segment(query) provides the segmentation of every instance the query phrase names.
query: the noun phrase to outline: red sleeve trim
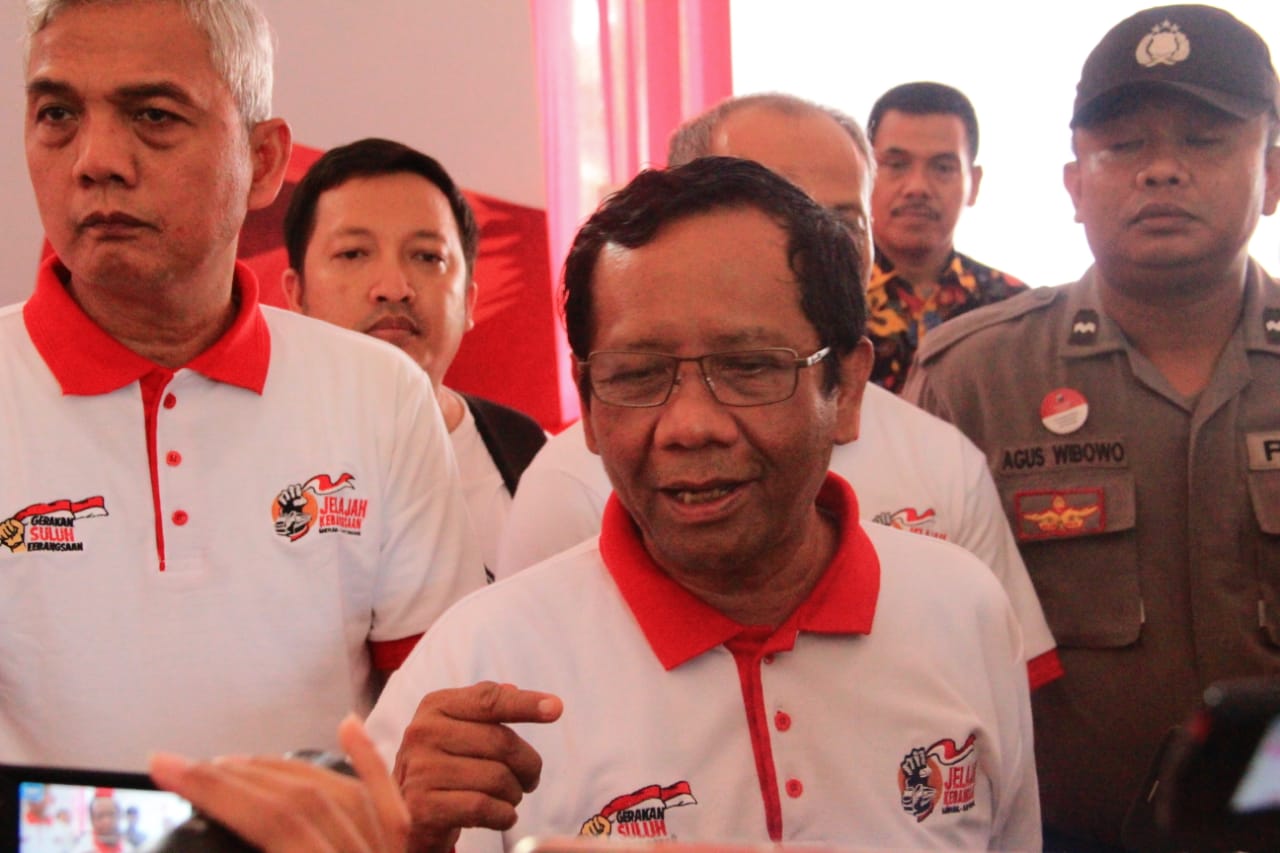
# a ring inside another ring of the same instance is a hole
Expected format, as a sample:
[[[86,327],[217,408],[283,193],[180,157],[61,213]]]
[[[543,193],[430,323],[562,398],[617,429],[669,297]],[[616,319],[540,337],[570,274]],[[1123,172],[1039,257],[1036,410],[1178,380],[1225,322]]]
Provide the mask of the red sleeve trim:
[[[1065,672],[1055,649],[1051,649],[1028,661],[1027,666],[1030,687],[1033,691],[1050,683],[1063,676]]]
[[[385,673],[393,672],[400,667],[416,645],[422,634],[418,634],[409,637],[388,641],[373,641],[369,643],[372,665],[378,671]]]

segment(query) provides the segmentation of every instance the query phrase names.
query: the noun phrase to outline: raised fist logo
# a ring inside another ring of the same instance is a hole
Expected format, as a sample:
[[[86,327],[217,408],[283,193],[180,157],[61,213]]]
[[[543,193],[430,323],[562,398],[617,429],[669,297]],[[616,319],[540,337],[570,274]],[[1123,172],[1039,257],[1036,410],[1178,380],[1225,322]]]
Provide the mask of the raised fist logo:
[[[610,835],[612,828],[610,820],[601,814],[597,814],[584,823],[580,831],[580,836],[595,837],[606,837]]]
[[[20,553],[28,551],[25,542],[25,524],[16,518],[9,518],[0,522],[0,543],[14,553]]]
[[[314,513],[307,511],[309,507],[314,508],[314,502],[305,491],[301,484],[290,484],[276,496],[275,530],[277,534],[295,540],[305,534],[312,524]]]
[[[930,782],[932,771],[927,750],[923,748],[913,748],[900,764],[901,780],[901,804],[904,810],[921,820],[932,812],[939,789]]]

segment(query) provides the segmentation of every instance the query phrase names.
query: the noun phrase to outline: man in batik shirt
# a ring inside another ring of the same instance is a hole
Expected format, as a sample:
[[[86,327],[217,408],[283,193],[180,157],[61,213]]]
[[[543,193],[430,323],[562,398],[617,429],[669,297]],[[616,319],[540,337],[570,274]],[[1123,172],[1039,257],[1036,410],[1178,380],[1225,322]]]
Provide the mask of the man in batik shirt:
[[[919,344],[928,331],[952,316],[1001,300],[1026,288],[1022,281],[964,256],[953,249],[954,231],[962,209],[975,203],[983,170],[975,164],[979,131],[973,106],[962,92],[937,82],[908,83],[889,90],[874,104],[867,127],[878,167],[872,197],[875,266],[868,289],[869,329],[876,356],[871,380],[896,393],[900,391]]]

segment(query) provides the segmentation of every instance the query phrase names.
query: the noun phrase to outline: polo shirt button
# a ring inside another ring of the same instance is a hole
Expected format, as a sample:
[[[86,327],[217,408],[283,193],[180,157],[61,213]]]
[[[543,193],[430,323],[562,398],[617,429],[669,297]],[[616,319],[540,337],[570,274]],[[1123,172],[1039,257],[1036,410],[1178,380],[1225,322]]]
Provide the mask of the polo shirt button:
[[[182,457],[180,453],[176,451],[169,451],[166,455],[166,463],[170,466],[176,466],[180,465],[182,461]]]
[[[172,516],[172,520],[175,525],[181,526],[186,524],[189,519],[188,512],[181,510],[176,510]]]
[[[167,409],[173,409],[177,403],[176,396],[171,393],[167,393],[163,400],[163,406]]]
[[[788,796],[794,799],[803,795],[803,784],[797,779],[793,778],[788,780],[785,785],[785,789]]]
[[[778,731],[785,732],[790,729],[792,722],[790,716],[786,712],[778,711],[775,715],[774,722]]]
[[[774,655],[771,653],[765,655],[762,660],[764,664],[769,665],[774,664]]]

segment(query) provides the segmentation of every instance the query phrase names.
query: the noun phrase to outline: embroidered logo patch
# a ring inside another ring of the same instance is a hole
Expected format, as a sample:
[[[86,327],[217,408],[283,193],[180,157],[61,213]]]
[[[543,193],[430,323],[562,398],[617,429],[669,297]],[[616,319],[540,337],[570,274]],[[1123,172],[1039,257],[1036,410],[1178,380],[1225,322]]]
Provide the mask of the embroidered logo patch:
[[[880,512],[872,518],[873,522],[897,529],[946,540],[947,534],[936,529],[936,511],[930,507],[922,512],[913,507],[907,507],[891,512]]]
[[[898,783],[901,807],[921,823],[939,808],[942,814],[963,812],[972,808],[976,801],[976,775],[978,752],[976,748],[976,735],[972,734],[958,747],[953,739],[941,739],[926,747],[914,747],[904,757],[899,767]]]
[[[84,543],[76,538],[76,523],[84,519],[108,516],[104,498],[100,495],[77,501],[63,499],[47,503],[34,504],[22,509],[0,522],[0,543],[11,553],[84,551]]]
[[[1160,65],[1174,65],[1188,58],[1190,51],[1189,41],[1177,25],[1165,20],[1150,31],[1140,42],[1135,52],[1135,59],[1144,67],[1150,68]]]
[[[597,837],[616,835],[622,838],[651,839],[675,837],[669,832],[666,822],[666,810],[671,808],[698,804],[687,781],[680,781],[668,786],[650,785],[614,798],[595,815],[583,823],[579,835]]]
[[[1102,488],[1018,492],[1015,496],[1015,509],[1018,525],[1016,532],[1020,540],[1031,540],[1080,536],[1103,532],[1105,528],[1105,494]]]
[[[344,473],[334,480],[325,474],[316,475],[302,484],[291,484],[278,493],[272,506],[272,517],[277,535],[296,541],[304,536],[314,527],[322,534],[335,532],[359,536],[368,510],[368,499],[349,496],[338,496],[339,492],[355,489],[355,478],[350,473]]]

